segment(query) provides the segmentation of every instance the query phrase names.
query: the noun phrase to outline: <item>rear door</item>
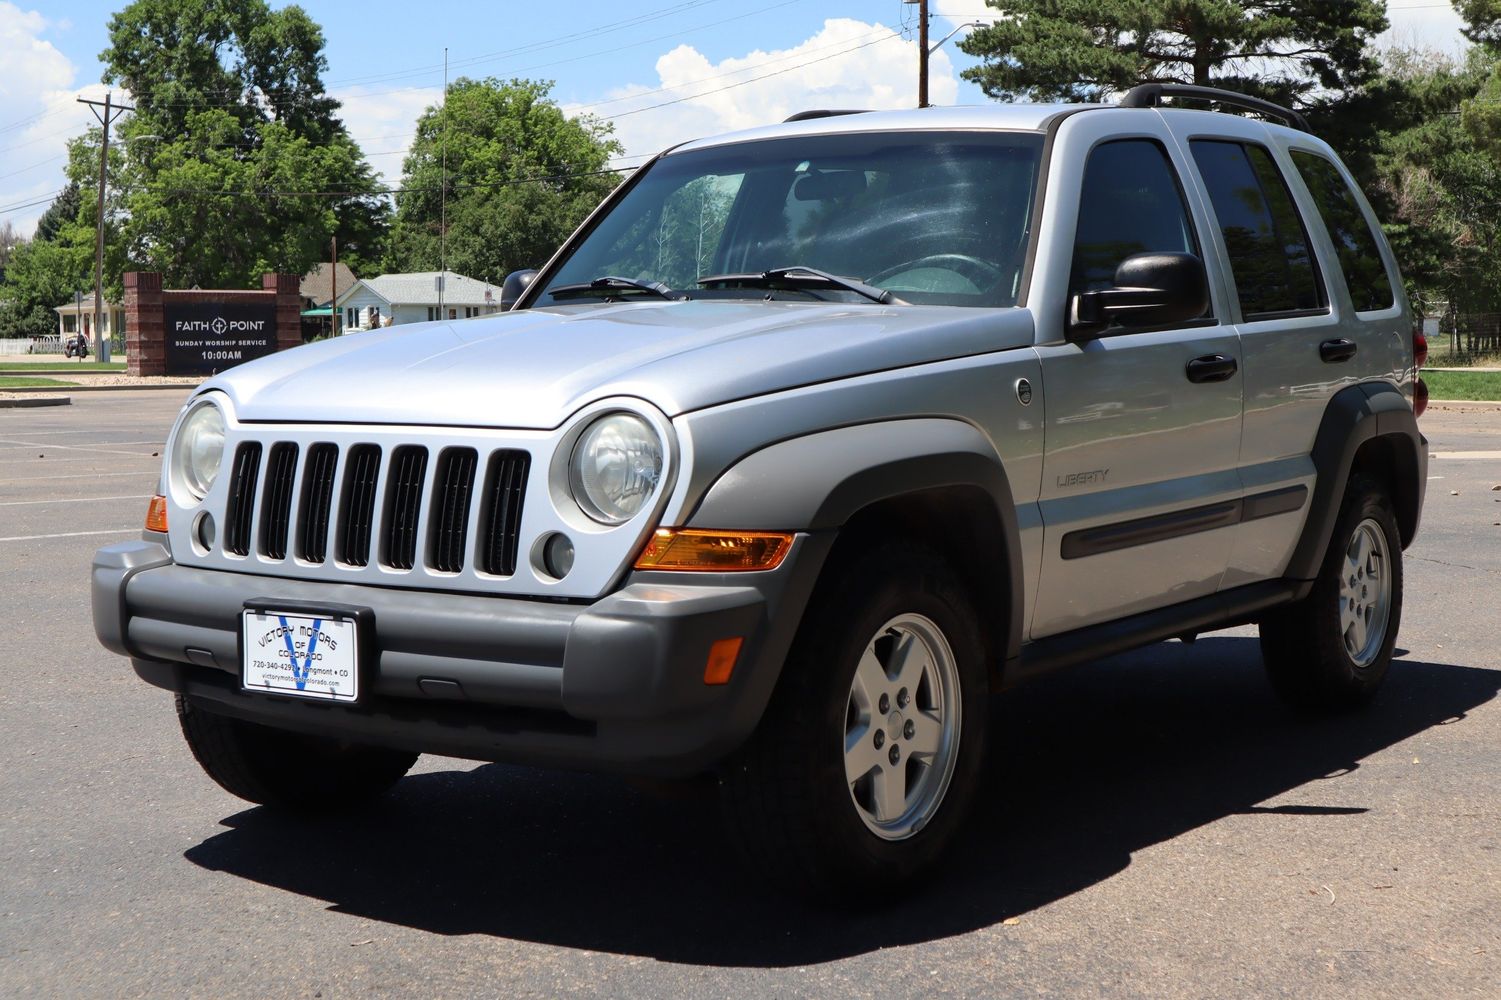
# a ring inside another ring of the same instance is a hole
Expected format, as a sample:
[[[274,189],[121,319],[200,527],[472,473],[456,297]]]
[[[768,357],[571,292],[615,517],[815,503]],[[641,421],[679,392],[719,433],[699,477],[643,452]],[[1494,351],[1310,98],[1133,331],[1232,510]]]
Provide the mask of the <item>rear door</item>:
[[[1374,221],[1325,146],[1303,133],[1227,115],[1181,115],[1174,119],[1175,128],[1199,172],[1215,219],[1213,238],[1224,257],[1233,292],[1230,308],[1242,340],[1245,414],[1239,462],[1244,492],[1243,514],[1222,586],[1228,588],[1282,576],[1303,531],[1316,478],[1311,452],[1326,406],[1338,390],[1371,377],[1397,378],[1404,363],[1403,338],[1410,335],[1393,261],[1374,227]]]
[[[1068,339],[1067,308],[1073,294],[1111,285],[1117,264],[1137,252],[1176,251],[1204,257],[1205,212],[1196,194],[1184,186],[1182,154],[1155,112],[1090,112],[1068,120],[1060,129],[1050,163],[1051,238],[1040,246],[1037,273],[1045,281],[1031,301],[1038,317],[1045,404],[1045,453],[1040,507],[1045,526],[1043,556],[1031,636],[1037,638],[1210,594],[1220,585],[1239,512],[1240,484],[1236,469],[1242,414],[1239,341],[1234,328],[1221,322],[1225,294],[1214,269],[1209,269],[1212,304],[1205,316],[1170,328],[1113,327],[1087,339]],[[1203,363],[1217,358],[1216,378],[1204,378]],[[1061,273],[1068,283],[1045,280]]]

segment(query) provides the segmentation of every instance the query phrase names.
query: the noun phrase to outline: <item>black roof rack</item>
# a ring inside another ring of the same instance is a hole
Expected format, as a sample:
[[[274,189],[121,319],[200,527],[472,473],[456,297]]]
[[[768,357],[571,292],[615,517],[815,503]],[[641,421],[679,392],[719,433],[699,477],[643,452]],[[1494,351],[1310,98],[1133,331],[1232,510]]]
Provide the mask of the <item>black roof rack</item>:
[[[1218,88],[1169,83],[1151,83],[1137,86],[1126,93],[1118,103],[1121,108],[1143,108],[1159,106],[1163,97],[1186,98],[1214,102],[1255,112],[1277,119],[1294,128],[1311,133],[1307,120],[1298,112],[1262,99]]]
[[[785,119],[783,123],[789,123],[822,118],[866,113],[866,109],[820,109],[818,110],[809,110],[796,113]]]

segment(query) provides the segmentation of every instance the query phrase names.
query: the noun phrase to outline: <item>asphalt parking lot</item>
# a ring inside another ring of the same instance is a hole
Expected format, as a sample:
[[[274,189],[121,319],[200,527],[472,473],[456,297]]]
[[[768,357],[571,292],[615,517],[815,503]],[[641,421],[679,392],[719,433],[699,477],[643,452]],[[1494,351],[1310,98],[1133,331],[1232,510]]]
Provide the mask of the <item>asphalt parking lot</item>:
[[[81,392],[68,407],[0,411],[0,997],[870,996],[1501,997],[1501,491],[1501,411],[1430,412],[1421,422],[1434,454],[1422,533],[1408,554],[1400,655],[1378,704],[1362,715],[1310,723],[1283,712],[1264,684],[1252,628],[1169,643],[1039,681],[999,702],[987,799],[946,872],[915,897],[852,913],[816,909],[773,895],[736,866],[711,790],[695,785],[645,791],[613,779],[425,757],[393,794],[354,816],[306,823],[283,819],[228,796],[201,774],[177,732],[170,701],[94,641],[86,572],[95,547],[136,534],[159,470],[161,443],[184,392]]]

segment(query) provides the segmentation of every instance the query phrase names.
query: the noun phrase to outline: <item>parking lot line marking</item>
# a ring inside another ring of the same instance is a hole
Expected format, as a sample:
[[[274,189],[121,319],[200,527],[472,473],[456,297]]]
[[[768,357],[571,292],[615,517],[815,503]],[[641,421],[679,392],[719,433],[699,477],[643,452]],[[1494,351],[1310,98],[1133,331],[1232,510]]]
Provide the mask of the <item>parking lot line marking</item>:
[[[146,476],[154,474],[149,471],[136,471],[132,472],[100,473],[38,477],[33,477],[5,480],[9,483],[30,482],[58,480],[89,479],[112,477],[135,476]]]
[[[0,537],[0,543],[75,537],[98,535],[126,535],[133,534],[141,530],[137,527],[108,530],[99,530],[63,533]]]
[[[1434,452],[1429,456],[1433,459],[1490,460],[1501,460],[1501,450],[1491,450],[1487,451],[1468,451]]]
[[[110,459],[95,455],[60,457],[51,454],[45,458],[36,457],[25,455],[14,455],[10,456],[0,455],[0,464],[19,464],[42,461],[50,463],[84,463],[91,462],[101,466],[110,466],[117,464]],[[159,462],[160,458],[147,455],[131,456],[129,457]]]
[[[81,446],[74,446],[55,444],[48,445],[36,442],[18,441],[6,441],[5,443],[29,447],[54,448],[52,449],[121,455],[133,457],[151,457],[143,456],[138,453],[123,451],[116,449]]]
[[[150,494],[137,495],[86,498],[67,498],[42,500],[10,501],[0,502],[0,506],[8,506],[31,505],[61,503],[96,502],[119,500],[128,500],[149,499]]]

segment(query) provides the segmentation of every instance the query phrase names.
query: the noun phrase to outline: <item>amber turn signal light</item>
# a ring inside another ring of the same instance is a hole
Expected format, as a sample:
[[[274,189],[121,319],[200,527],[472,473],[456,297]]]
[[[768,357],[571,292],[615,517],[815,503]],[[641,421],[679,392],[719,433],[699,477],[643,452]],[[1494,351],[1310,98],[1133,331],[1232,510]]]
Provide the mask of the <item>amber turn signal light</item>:
[[[642,570],[725,572],[771,570],[780,565],[792,545],[793,535],[789,533],[747,531],[742,532],[675,529],[658,529],[635,562],[635,569]]]
[[[743,643],[743,637],[734,637],[716,641],[712,646],[707,660],[704,675],[704,684],[709,685],[723,685],[729,682]]]
[[[163,533],[168,532],[167,507],[165,496],[157,494],[150,499],[145,520],[145,530]]]

